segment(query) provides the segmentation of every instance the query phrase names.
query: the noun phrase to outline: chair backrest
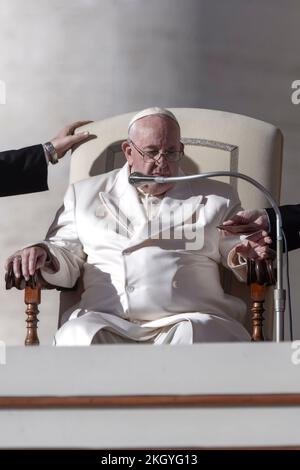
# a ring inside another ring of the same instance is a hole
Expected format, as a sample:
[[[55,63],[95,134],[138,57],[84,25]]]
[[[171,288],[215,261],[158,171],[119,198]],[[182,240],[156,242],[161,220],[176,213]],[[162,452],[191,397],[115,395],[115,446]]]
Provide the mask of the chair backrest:
[[[192,174],[208,171],[221,170],[239,171],[253,177],[269,190],[278,202],[280,193],[283,138],[280,130],[268,123],[245,116],[221,111],[192,108],[170,108],[180,122],[182,140],[185,145],[185,157],[180,164],[185,173]],[[125,159],[121,150],[121,142],[127,138],[127,129],[129,121],[135,113],[128,113],[88,124],[84,128],[94,135],[93,139],[78,146],[72,156],[70,175],[70,183],[123,166]],[[233,178],[219,178],[220,180],[231,183],[238,190],[243,207],[248,209],[266,207],[268,203],[263,195],[247,182]],[[249,302],[249,289],[235,280],[228,271],[222,274],[224,290],[238,296]],[[267,339],[272,339],[273,331],[273,315],[268,315],[265,324],[265,335]],[[62,293],[63,310],[73,302],[69,293]]]

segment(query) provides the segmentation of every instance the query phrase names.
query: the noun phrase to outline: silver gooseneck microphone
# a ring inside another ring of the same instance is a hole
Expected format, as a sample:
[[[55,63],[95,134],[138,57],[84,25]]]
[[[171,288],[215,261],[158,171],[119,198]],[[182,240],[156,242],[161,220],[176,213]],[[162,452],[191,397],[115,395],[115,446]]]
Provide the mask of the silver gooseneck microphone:
[[[261,191],[265,196],[274,210],[276,215],[276,258],[277,276],[276,287],[274,290],[274,307],[276,323],[275,328],[275,339],[277,343],[284,340],[284,322],[285,300],[285,291],[283,288],[283,271],[282,267],[283,249],[282,224],[281,214],[278,205],[268,190],[254,179],[244,174],[238,172],[224,171],[215,171],[213,172],[207,172],[195,175],[170,177],[156,176],[150,176],[137,172],[131,173],[128,180],[131,185],[139,186],[144,184],[159,183],[157,184],[170,183],[175,183],[194,180],[203,178],[207,178],[223,176],[232,176],[247,181]]]

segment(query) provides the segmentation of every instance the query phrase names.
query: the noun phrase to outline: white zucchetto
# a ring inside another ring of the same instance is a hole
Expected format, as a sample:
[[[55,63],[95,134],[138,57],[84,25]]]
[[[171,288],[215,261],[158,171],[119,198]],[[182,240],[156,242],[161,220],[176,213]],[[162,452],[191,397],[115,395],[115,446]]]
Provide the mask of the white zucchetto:
[[[179,125],[178,121],[174,114],[170,111],[168,109],[157,107],[152,107],[143,110],[134,115],[129,124],[128,129],[128,133],[133,123],[134,123],[138,120],[145,117],[153,115],[159,115],[166,116],[172,119]]]

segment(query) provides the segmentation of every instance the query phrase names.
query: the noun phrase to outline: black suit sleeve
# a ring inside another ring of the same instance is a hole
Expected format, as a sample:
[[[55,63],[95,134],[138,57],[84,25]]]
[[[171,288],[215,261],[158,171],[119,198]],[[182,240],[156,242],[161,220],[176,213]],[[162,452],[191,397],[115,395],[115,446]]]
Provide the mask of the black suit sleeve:
[[[300,248],[300,237],[299,233],[300,229],[300,204],[295,205],[290,205],[280,206],[280,210],[282,218],[282,224],[285,234],[287,241],[288,252],[289,251]],[[274,241],[276,238],[276,219],[275,212],[271,209],[266,209],[269,217],[271,229],[271,236]],[[272,248],[276,247],[274,245]]]
[[[48,189],[47,180],[47,164],[42,144],[29,147],[18,150],[0,152],[0,196],[6,196],[29,193],[33,192],[44,191]]]

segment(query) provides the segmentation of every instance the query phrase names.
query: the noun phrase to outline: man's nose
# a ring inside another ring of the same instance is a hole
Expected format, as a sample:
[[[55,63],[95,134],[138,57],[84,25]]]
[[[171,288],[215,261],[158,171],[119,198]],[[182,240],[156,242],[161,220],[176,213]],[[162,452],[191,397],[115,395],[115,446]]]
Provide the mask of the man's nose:
[[[162,152],[160,152],[156,158],[155,161],[158,166],[164,166],[168,163],[167,162],[166,154]]]

